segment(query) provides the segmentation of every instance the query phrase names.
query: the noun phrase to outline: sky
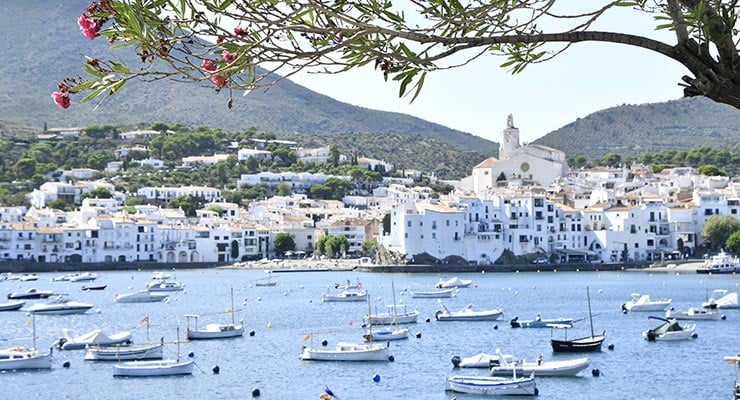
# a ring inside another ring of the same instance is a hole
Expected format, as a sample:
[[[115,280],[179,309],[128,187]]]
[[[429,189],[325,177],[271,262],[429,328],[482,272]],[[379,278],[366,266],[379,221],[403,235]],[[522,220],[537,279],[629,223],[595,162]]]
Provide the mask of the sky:
[[[398,98],[398,84],[390,80],[385,83],[381,73],[374,71],[372,66],[335,75],[301,73],[290,79],[295,82],[340,101],[367,108],[404,113],[494,141],[499,142],[509,114],[513,115],[515,125],[520,131],[520,140],[524,143],[533,141],[580,118],[601,110],[619,105],[662,102],[682,98],[681,77],[689,73],[685,67],[668,58],[640,48],[622,45],[601,43],[578,43],[553,60],[526,68],[522,73],[512,75],[499,66],[505,59],[492,56],[485,56],[462,68],[436,72],[427,76],[422,92],[412,104],[409,98]],[[649,36],[673,45],[675,41],[672,32],[654,32],[655,24],[651,18],[628,9],[621,9],[611,14],[595,30],[608,30]],[[565,7],[584,0],[564,0]],[[604,1],[588,1],[589,6],[600,4]]]

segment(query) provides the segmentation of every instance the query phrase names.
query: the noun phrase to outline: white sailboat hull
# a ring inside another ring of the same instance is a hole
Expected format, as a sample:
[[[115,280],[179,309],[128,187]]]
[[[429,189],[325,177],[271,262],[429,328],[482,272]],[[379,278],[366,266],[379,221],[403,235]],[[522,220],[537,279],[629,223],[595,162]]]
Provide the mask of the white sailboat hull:
[[[163,344],[155,344],[153,345],[146,345],[119,347],[121,346],[108,347],[88,346],[84,356],[84,360],[95,361],[118,361],[141,360],[162,359],[163,355]]]
[[[344,343],[340,342],[335,349],[327,349],[303,347],[299,358],[303,360],[328,361],[388,361],[389,355],[389,347],[379,344],[362,344]]]
[[[134,361],[117,364],[114,368],[113,376],[143,377],[160,376],[183,375],[191,375],[195,363],[192,361],[166,360],[158,360],[156,361]]]

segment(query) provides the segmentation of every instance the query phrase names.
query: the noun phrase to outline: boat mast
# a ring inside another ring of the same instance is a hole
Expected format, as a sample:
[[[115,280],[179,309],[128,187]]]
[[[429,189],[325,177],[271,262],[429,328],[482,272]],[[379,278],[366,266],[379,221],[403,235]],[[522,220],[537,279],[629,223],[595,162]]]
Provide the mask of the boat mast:
[[[392,292],[393,308],[393,312],[394,322],[396,326],[396,329],[399,329],[399,325],[397,313],[397,306],[396,302],[395,291],[394,281],[392,278]]]
[[[232,325],[235,325],[234,310],[234,300],[233,291],[233,287],[231,287],[231,305],[230,314],[231,312]]]
[[[594,333],[592,317],[592,313],[590,299],[590,295],[589,288],[587,285],[587,297],[588,301],[589,319],[590,323],[591,335],[592,339],[594,337]]]
[[[35,313],[31,313],[32,317],[32,348],[35,352],[36,348],[36,334],[35,317]]]

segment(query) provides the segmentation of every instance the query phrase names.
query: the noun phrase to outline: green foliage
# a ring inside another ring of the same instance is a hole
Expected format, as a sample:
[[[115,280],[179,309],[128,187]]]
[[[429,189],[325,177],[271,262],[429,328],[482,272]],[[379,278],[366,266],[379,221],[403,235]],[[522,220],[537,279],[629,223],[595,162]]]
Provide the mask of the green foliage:
[[[697,168],[697,172],[704,175],[711,176],[727,176],[727,172],[723,171],[719,168],[717,166],[711,165],[702,165]]]
[[[99,187],[84,193],[81,195],[81,199],[89,198],[108,199],[112,198],[112,194],[108,189],[101,187]]]
[[[389,214],[385,214],[382,221],[383,231],[388,234],[392,233],[391,232],[391,215]]]
[[[725,246],[728,251],[734,254],[740,254],[740,231],[736,231],[729,236],[726,242]]]
[[[730,236],[734,233],[740,231],[740,220],[731,215],[720,216],[714,215],[706,219],[702,229],[702,236],[705,241],[710,242],[713,247],[720,247],[724,246]]]
[[[47,207],[54,209],[65,211],[73,211],[75,206],[70,204],[65,201],[66,200],[60,199],[56,199],[47,203]]]
[[[345,236],[337,235],[324,235],[316,242],[316,252],[327,256],[331,258],[336,258],[344,255],[349,247],[349,241]]]
[[[290,187],[287,183],[281,182],[275,186],[275,191],[276,195],[281,196],[289,196],[292,192]]]
[[[288,233],[284,232],[280,232],[275,235],[274,242],[274,248],[276,253],[282,256],[285,252],[290,251],[296,251],[296,244],[293,236]]]
[[[191,217],[196,217],[196,205],[192,197],[188,196],[177,196],[169,201],[169,202],[166,206],[167,208],[176,209],[181,208],[184,212],[186,216]]]
[[[380,246],[376,239],[371,239],[364,241],[361,247],[361,251],[364,256],[374,257],[378,254]]]

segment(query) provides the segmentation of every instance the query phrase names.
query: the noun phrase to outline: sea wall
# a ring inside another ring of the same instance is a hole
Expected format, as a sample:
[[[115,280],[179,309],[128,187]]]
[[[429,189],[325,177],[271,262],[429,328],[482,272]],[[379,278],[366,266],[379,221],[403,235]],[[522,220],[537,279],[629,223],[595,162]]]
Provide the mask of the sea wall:
[[[63,272],[77,272],[100,271],[123,270],[162,270],[185,269],[214,268],[224,265],[223,263],[161,263],[141,261],[137,262],[90,263],[60,262],[62,263],[43,263],[27,260],[0,261],[0,273],[10,272],[15,273],[22,273]]]

